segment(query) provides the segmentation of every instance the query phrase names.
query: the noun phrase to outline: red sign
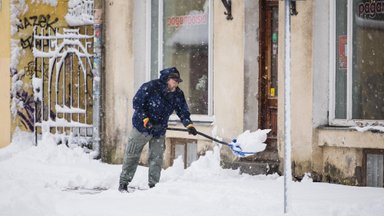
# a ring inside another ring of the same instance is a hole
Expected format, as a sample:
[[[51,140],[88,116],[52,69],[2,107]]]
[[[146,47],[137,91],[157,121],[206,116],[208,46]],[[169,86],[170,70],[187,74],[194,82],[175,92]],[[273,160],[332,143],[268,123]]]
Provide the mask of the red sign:
[[[339,37],[339,48],[338,52],[339,56],[339,68],[340,70],[347,69],[347,35],[342,35],[340,36]]]
[[[167,25],[173,27],[177,27],[185,25],[198,25],[207,24],[207,18],[208,18],[207,14],[198,14],[196,15],[192,15],[176,16],[172,16],[168,18],[167,19]]]

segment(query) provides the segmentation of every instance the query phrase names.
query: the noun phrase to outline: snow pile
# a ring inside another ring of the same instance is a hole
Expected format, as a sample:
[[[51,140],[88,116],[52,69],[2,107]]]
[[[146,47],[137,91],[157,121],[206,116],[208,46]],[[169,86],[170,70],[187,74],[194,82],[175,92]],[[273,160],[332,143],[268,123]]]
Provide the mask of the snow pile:
[[[240,174],[238,170],[222,169],[220,165],[219,147],[215,147],[213,151],[208,151],[196,161],[187,169],[183,169],[184,163],[181,157],[176,159],[173,166],[163,171],[159,184],[153,189],[123,194],[117,191],[121,165],[109,165],[93,159],[79,147],[69,148],[64,145],[56,145],[51,135],[45,135],[40,143],[36,147],[32,143],[33,134],[18,131],[14,136],[11,144],[4,148],[0,149],[0,209],[1,215],[12,216],[26,215],[31,216],[55,216],[74,215],[78,216],[133,215],[149,216],[154,215],[166,216],[171,215],[196,216],[216,215],[225,216],[283,215],[283,178],[277,175],[267,175],[252,176],[245,174]],[[383,188],[354,187],[311,182],[308,175],[303,179],[305,183],[293,182],[291,186],[291,215],[304,216],[321,216],[326,215],[345,216],[362,215],[379,216],[384,212],[384,204]],[[148,168],[139,166],[135,176],[130,185],[148,188]]]
[[[355,126],[357,127],[353,127],[351,128],[355,129],[360,132],[372,131],[375,132],[384,132],[384,126],[374,125],[369,125],[367,126],[361,127]]]
[[[267,145],[263,142],[265,142],[267,138],[267,134],[271,131],[270,129],[266,129],[262,130],[258,129],[257,131],[251,132],[248,130],[241,134],[237,137],[237,142],[236,142],[240,147],[243,152],[255,152],[253,153],[264,151]]]
[[[65,19],[69,26],[75,26],[90,25],[94,23],[93,18],[94,20],[93,11],[93,1],[91,0],[69,0],[68,3],[68,12],[65,16]]]

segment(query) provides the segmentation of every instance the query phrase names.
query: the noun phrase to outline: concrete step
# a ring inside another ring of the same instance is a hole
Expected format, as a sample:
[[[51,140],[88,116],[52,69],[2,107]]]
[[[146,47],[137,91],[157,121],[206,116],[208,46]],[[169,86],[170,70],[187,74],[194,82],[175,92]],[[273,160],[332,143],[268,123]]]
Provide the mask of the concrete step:
[[[279,162],[273,161],[266,161],[262,162],[254,161],[235,161],[231,162],[221,161],[221,165],[223,168],[230,169],[235,169],[233,170],[239,169],[240,173],[244,173],[252,175],[258,175],[263,174],[267,175],[268,174],[277,173],[278,171]]]

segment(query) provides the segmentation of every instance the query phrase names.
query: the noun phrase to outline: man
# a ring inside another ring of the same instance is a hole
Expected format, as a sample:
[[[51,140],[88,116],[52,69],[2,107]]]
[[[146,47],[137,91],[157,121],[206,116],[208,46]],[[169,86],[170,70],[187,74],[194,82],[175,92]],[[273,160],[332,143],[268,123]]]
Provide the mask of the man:
[[[188,130],[189,134],[196,135],[197,132],[192,123],[188,106],[185,99],[183,91],[177,86],[182,80],[179,72],[174,66],[160,71],[160,78],[144,83],[137,92],[133,99],[133,107],[135,111],[132,118],[133,126],[132,130],[129,135],[128,142],[125,151],[124,160],[120,177],[119,187],[119,191],[123,192],[127,190],[128,185],[133,178],[136,171],[142,150],[145,144],[149,141],[149,175],[148,184],[150,188],[154,187],[159,181],[165,146],[165,135],[170,115],[175,111],[182,123]]]

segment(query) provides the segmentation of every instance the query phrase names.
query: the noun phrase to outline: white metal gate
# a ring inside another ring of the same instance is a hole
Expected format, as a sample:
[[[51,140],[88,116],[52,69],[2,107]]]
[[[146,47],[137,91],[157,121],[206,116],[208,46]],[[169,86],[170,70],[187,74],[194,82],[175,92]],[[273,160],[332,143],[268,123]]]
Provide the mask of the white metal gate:
[[[93,81],[92,69],[93,61],[93,26],[91,25],[75,29],[57,29],[54,31],[34,30],[34,38],[33,51],[35,63],[35,72],[33,78],[33,85],[35,104],[35,141],[37,141],[41,135],[47,132],[53,134],[58,144],[62,143],[68,145],[72,144],[83,145],[92,145],[92,123],[93,97],[92,99]]]

